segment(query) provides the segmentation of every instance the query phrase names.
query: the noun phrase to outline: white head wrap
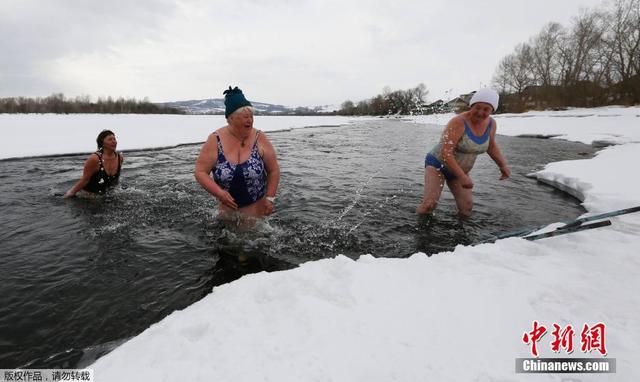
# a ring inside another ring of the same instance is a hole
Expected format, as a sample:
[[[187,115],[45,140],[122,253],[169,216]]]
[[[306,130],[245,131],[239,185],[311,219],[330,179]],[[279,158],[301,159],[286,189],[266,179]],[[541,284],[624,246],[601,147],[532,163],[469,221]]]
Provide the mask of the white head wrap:
[[[493,107],[494,112],[497,110],[499,102],[499,97],[498,93],[494,90],[489,88],[482,88],[477,91],[472,97],[469,102],[469,106],[479,102],[483,102],[489,104]]]

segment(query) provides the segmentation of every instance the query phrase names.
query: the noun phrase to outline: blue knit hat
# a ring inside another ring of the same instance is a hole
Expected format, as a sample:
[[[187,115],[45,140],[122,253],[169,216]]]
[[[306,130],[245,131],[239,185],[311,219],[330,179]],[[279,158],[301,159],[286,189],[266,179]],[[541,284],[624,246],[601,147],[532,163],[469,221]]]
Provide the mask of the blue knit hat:
[[[228,89],[223,92],[225,96],[224,104],[225,102],[225,118],[228,118],[233,112],[242,107],[247,106],[253,106],[245,97],[241,90],[237,87],[232,88],[230,85]]]

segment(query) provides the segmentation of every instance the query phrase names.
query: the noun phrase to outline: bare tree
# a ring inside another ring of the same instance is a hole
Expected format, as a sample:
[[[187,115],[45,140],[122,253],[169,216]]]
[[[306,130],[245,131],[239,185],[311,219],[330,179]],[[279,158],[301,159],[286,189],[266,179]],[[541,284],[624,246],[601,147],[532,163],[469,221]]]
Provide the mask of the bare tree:
[[[559,44],[565,33],[564,29],[559,23],[551,22],[545,26],[539,34],[533,38],[531,43],[532,49],[531,53],[534,73],[539,85],[546,87],[558,84],[561,74],[559,70],[560,55],[559,48]]]
[[[634,76],[640,75],[640,0],[615,0],[609,10],[610,33],[606,37],[606,45],[610,48],[611,56],[612,80],[620,83],[617,90],[625,101],[640,102],[640,89],[635,89],[633,81]]]
[[[87,95],[78,96],[73,99],[68,99],[61,93],[56,93],[46,97],[28,98],[24,97],[10,98],[0,98],[0,113],[125,113],[184,114],[184,112],[175,108],[160,106],[147,101],[149,100],[141,101],[131,98],[126,100],[121,97],[116,102],[110,97],[106,100],[100,97],[96,103],[91,102],[91,97]]]
[[[603,15],[597,11],[584,10],[579,16],[574,19],[574,23],[571,33],[565,35],[559,44],[561,56],[561,66],[563,70],[562,85],[569,86],[577,84],[580,81],[584,81],[592,79],[593,69],[596,63],[594,57],[600,44],[604,41],[602,39],[605,29],[605,24]]]
[[[418,113],[422,113],[426,95],[428,92],[425,85],[421,83],[414,88],[406,90],[397,90],[393,91],[387,86],[383,89],[383,93],[367,100],[359,101],[356,106],[352,101],[345,101],[341,106],[340,114],[351,115],[382,115],[399,114],[404,115]]]
[[[353,115],[355,110],[355,106],[353,102],[349,100],[345,100],[341,105],[341,113],[344,114],[349,115]]]
[[[412,95],[412,108],[416,111],[420,111],[419,109],[422,107],[426,100],[427,95],[429,93],[424,83],[420,83],[419,85],[412,89],[410,91]]]
[[[388,109],[388,103],[385,98],[381,95],[377,95],[377,96],[371,99],[371,106],[372,114],[375,115],[381,115],[386,114],[386,113]]]
[[[514,53],[507,56],[502,59],[496,72],[493,79],[493,83],[503,92],[522,92],[526,87],[536,83],[535,74],[532,69],[532,50],[529,44],[524,43],[517,46]]]
[[[509,83],[510,82],[507,76],[507,72],[504,67],[506,65],[504,62],[506,57],[500,61],[499,65],[494,74],[491,82],[493,87],[501,93],[505,93],[509,92],[510,88]]]
[[[494,85],[504,93],[505,110],[523,110],[534,107],[583,106],[587,107],[620,102],[628,104],[640,103],[640,0],[610,0],[606,7],[583,11],[574,19],[570,28],[566,29],[557,23],[549,23],[526,44],[519,44],[513,53],[503,58],[499,64],[493,79]]]

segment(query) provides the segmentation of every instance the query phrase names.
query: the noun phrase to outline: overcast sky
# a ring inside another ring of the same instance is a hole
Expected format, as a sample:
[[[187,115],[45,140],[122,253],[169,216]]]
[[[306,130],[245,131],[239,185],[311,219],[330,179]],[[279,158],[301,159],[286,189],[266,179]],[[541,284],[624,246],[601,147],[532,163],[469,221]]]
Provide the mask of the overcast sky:
[[[489,83],[500,59],[541,30],[547,22],[556,21],[568,27],[582,9],[601,5],[603,0],[515,0],[459,1],[453,0],[317,1],[295,0],[136,1],[46,0],[0,0],[0,97],[21,96],[45,96],[59,92],[72,97],[78,95],[148,98],[155,102],[223,97],[221,92],[229,85],[236,85],[243,89],[249,100],[295,106],[339,104],[348,99],[357,101],[378,95],[386,85],[393,89],[407,89],[424,82],[429,91],[428,100],[468,92]]]

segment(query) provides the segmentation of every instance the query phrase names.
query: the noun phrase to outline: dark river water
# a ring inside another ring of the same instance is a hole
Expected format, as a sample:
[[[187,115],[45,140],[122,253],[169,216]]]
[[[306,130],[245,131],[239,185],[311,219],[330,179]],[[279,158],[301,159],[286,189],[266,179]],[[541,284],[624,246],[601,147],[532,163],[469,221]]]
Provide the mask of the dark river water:
[[[480,157],[471,175],[474,182],[474,213],[470,219],[459,220],[451,194],[445,190],[436,214],[421,218],[413,213],[422,196],[425,153],[436,143],[443,128],[381,119],[339,127],[306,128],[268,134],[279,156],[281,179],[275,214],[243,233],[227,228],[217,218],[217,202],[197,185],[192,174],[199,144],[154,151],[127,152],[119,187],[101,200],[64,199],[60,196],[79,178],[86,155],[33,158],[0,162],[0,368],[31,367],[47,368],[82,367],[175,310],[185,308],[209,293],[212,288],[252,272],[288,269],[307,261],[343,254],[353,258],[366,254],[389,257],[405,257],[419,251],[430,254],[490,238],[492,234],[534,225],[571,219],[583,213],[577,200],[524,176],[549,162],[590,157],[595,150],[590,146],[556,140],[498,137],[498,141],[512,168],[512,179],[500,182],[498,169],[486,155]]]

